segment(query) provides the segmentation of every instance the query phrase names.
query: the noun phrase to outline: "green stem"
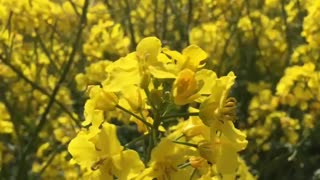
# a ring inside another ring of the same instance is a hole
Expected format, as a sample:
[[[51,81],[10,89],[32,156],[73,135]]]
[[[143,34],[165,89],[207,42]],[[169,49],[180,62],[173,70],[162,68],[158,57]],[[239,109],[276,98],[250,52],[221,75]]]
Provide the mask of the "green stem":
[[[185,136],[183,133],[182,135],[176,138],[175,141],[179,140],[180,139]]]
[[[199,113],[198,112],[195,112],[191,113],[184,113],[172,114],[163,116],[161,119],[164,120],[172,118],[175,118],[189,116],[199,116]]]
[[[187,167],[191,165],[190,162],[188,162],[178,165],[178,169],[182,169]]]
[[[116,109],[117,108],[127,113],[136,118],[142,122],[147,126],[151,128],[152,128],[152,125],[139,116],[135,114],[123,107],[119,105],[116,105]]]
[[[194,169],[193,170],[189,180],[192,180],[196,173],[197,168],[196,170],[196,168]]]
[[[158,115],[157,111],[154,111],[155,117],[154,115],[154,120],[153,127],[152,127],[150,132],[149,133],[149,142],[147,152],[147,159],[146,157],[147,163],[151,158],[151,154],[152,150],[158,143],[158,138],[159,132],[158,130],[161,122],[159,114]]]
[[[138,137],[130,142],[124,145],[125,150],[126,149],[130,146],[136,143],[137,142],[138,142],[142,140],[146,137],[145,133],[144,135],[142,135]]]
[[[174,143],[188,146],[198,148],[198,145],[191,143],[186,142],[172,141]]]
[[[151,157],[151,153],[154,146],[153,137],[153,135],[152,135],[154,131],[152,128],[151,130],[150,130],[148,135],[149,135],[148,145],[146,155],[146,164],[150,161]]]

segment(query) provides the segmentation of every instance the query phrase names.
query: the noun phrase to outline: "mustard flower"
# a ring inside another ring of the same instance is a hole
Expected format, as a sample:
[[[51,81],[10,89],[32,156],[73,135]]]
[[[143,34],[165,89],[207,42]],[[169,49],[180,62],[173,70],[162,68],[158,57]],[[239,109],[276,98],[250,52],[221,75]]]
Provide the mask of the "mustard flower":
[[[104,123],[101,129],[95,128],[91,128],[88,132],[84,131],[80,131],[78,135],[71,141],[68,147],[68,150],[71,154],[75,162],[87,170],[87,174],[85,174],[85,177],[95,179],[99,179],[112,180],[114,175],[118,178],[123,180],[128,179],[132,179],[138,175],[144,168],[144,164],[140,161],[139,156],[135,151],[131,150],[124,150],[117,138],[116,131],[116,126],[108,123]]]
[[[184,163],[186,159],[185,155],[189,152],[191,152],[190,148],[175,144],[171,140],[167,138],[163,138],[159,144],[152,150],[151,159],[149,162],[149,168],[145,169],[138,177],[137,180],[151,180],[155,178],[159,180],[178,179],[186,179],[190,178],[192,172],[190,168],[178,169],[178,165]]]
[[[182,54],[176,51],[172,51],[168,49],[164,48],[162,51],[173,59],[177,61],[177,63],[178,69],[182,70],[186,68],[191,69],[189,70],[195,71],[199,68],[203,67],[206,64],[201,64],[208,56],[206,52],[196,45],[191,45],[182,50]]]
[[[115,92],[119,92],[126,89],[130,86],[135,85],[144,88],[148,87],[150,80],[151,76],[155,78],[161,79],[165,79],[169,78],[173,79],[177,76],[174,73],[168,70],[169,69],[163,61],[163,56],[160,52],[161,48],[161,44],[160,40],[155,37],[148,37],[143,39],[138,43],[136,51],[127,55],[126,57],[121,58],[109,65],[106,69],[108,76],[106,80],[102,82],[103,86],[110,91]]]
[[[128,87],[127,91],[123,92],[122,95],[128,103],[130,106],[133,112],[140,112],[145,108],[146,100],[146,95],[145,93],[140,87],[136,86],[132,85],[134,86]]]
[[[139,43],[136,48],[136,54],[138,58],[139,61],[146,61],[143,63],[148,64],[155,64],[158,62],[157,58],[160,53],[161,49],[161,42],[158,38],[154,37],[149,37],[142,39]]]
[[[212,93],[200,106],[200,113],[199,115],[205,125],[209,126],[216,121],[219,121],[224,122],[226,119],[231,118],[234,108],[233,104],[234,104],[233,100],[231,99],[227,99],[229,92],[231,88],[234,83],[236,77],[233,72],[231,72],[226,76],[222,77],[216,80],[215,83],[212,88]]]
[[[222,134],[221,136],[213,136],[210,140],[206,139],[207,140],[202,141],[198,144],[198,148],[200,155],[214,165],[217,169],[218,173],[222,174],[223,175],[235,175],[237,167],[239,166],[239,158],[237,153],[245,148],[246,144],[242,146],[240,146],[229,140],[226,136]],[[214,133],[216,132],[211,132]]]
[[[103,111],[110,111],[115,110],[115,108],[119,101],[118,97],[112,92],[105,91],[104,89],[98,86],[92,86],[89,91],[89,93],[90,99],[86,100],[84,111],[85,121],[81,124],[85,126],[88,125],[94,121],[97,121],[98,118],[100,122],[100,124],[103,120]]]

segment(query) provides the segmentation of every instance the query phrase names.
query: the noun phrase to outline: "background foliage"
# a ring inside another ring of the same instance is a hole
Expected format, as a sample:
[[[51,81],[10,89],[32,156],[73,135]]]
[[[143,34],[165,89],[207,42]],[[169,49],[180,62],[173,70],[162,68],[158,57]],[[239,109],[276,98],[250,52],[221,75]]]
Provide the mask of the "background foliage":
[[[81,173],[80,169],[70,162],[71,157],[67,150],[70,140],[74,138],[84,120],[83,112],[88,85],[99,85],[106,77],[105,68],[114,61],[134,50],[141,39],[148,36],[157,36],[164,46],[180,51],[190,44],[196,44],[208,53],[206,67],[216,72],[219,77],[233,70],[237,76],[235,85],[231,93],[238,101],[238,106],[236,126],[245,131],[249,142],[246,150],[241,153],[252,173],[261,179],[316,179],[320,177],[319,171],[320,149],[319,137],[320,83],[319,59],[320,55],[320,1],[316,0],[145,0],[120,0],[116,1],[100,0],[0,0],[0,156],[1,177],[20,179],[24,177],[47,179],[76,179]],[[125,123],[129,116],[124,113],[115,113],[106,118],[117,125],[118,138],[123,145],[140,135],[132,123]]]

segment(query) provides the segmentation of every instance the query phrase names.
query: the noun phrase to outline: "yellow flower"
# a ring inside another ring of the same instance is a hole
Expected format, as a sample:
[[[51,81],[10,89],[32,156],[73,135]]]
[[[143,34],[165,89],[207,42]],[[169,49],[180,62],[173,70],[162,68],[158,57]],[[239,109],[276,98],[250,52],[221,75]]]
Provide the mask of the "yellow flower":
[[[132,86],[127,88],[127,91],[123,92],[122,94],[123,96],[130,106],[133,112],[139,112],[144,109],[146,101],[146,95],[144,91],[139,87],[135,86]]]
[[[196,72],[196,78],[198,83],[200,84],[201,88],[199,91],[199,94],[208,96],[207,95],[211,94],[213,86],[214,86],[216,82],[215,81],[217,80],[217,76],[215,72],[211,70],[206,69],[202,69]]]
[[[88,125],[91,123],[96,126],[99,126],[102,122],[104,117],[103,116],[103,111],[110,111],[115,110],[115,108],[119,101],[118,97],[112,92],[108,92],[98,86],[92,86],[89,91],[89,93],[90,99],[87,100],[85,104],[84,112],[85,120],[82,124],[84,126]]]
[[[303,77],[306,78],[313,74],[315,70],[315,65],[312,63],[307,63],[302,66],[295,66],[289,67],[285,70],[285,74],[280,80],[277,86],[276,90],[277,90],[276,94],[279,95],[284,96],[288,95],[291,89],[294,85],[294,82],[297,81]]]
[[[221,137],[217,137],[208,141],[204,141],[199,143],[198,148],[200,155],[216,166],[218,172],[223,175],[228,174],[235,174],[238,166],[239,165],[238,156],[237,152],[239,151],[238,147],[237,147],[224,136],[222,135]]]
[[[95,104],[94,100],[90,99],[86,101],[84,108],[84,113],[85,121],[82,122],[82,125],[85,126],[90,125],[88,124],[93,123],[91,124],[97,127],[101,125],[100,124],[103,122],[104,116],[103,117],[103,112],[104,111],[95,109]]]
[[[14,129],[12,122],[10,120],[10,116],[6,109],[6,108],[4,104],[0,102],[0,115],[1,113],[0,122],[0,134],[3,133],[13,133],[13,129]]]
[[[141,40],[137,46],[136,52],[131,53],[124,57],[114,62],[107,67],[106,70],[108,74],[108,78],[102,82],[104,88],[112,92],[119,92],[124,90],[133,85],[141,87],[148,87],[150,80],[151,76],[155,78],[161,79],[165,79],[169,78],[173,79],[177,76],[171,72],[164,62],[160,60],[164,56],[160,52],[161,48],[161,44],[160,40],[155,37],[148,37]]]
[[[166,63],[163,62],[161,57],[163,57],[161,53],[161,42],[158,38],[154,37],[149,37],[142,39],[137,46],[136,51],[137,60],[139,64],[139,68],[143,80],[145,80],[147,75],[148,78],[149,74],[150,74],[156,78],[162,79],[165,78],[175,78],[175,75],[171,72],[170,72],[166,66]]]
[[[200,111],[199,115],[205,125],[210,126],[211,126],[212,123],[216,121],[220,121],[224,122],[226,119],[231,118],[234,109],[233,104],[234,103],[232,99],[227,100],[228,95],[231,88],[234,83],[236,77],[233,72],[231,72],[226,76],[222,77],[215,81],[215,83],[212,88],[212,93],[200,106]]]
[[[161,50],[161,42],[158,38],[154,37],[148,37],[143,39],[139,42],[139,43],[136,48],[136,54],[138,58],[138,60],[150,65],[153,64],[157,63],[157,58]]]
[[[197,116],[190,116],[188,120],[186,121],[185,122],[183,127],[182,128],[182,132],[185,136],[189,137],[193,137],[196,136],[201,135],[205,138],[209,139],[210,135],[210,129],[208,126],[204,125],[200,118]],[[199,110],[194,108],[189,108],[189,112],[199,112]]]
[[[135,151],[131,150],[127,150],[123,151],[123,148],[120,144],[117,138],[116,131],[116,127],[113,125],[108,123],[104,123],[101,129],[91,128],[89,132],[81,131],[70,143],[68,149],[76,163],[77,163],[83,168],[87,169],[88,171],[86,175],[88,178],[112,180],[114,175],[120,179],[131,179],[138,175],[144,168],[143,164],[140,160],[138,155]]]
[[[95,101],[95,109],[97,109],[107,111],[111,111],[115,109],[115,107],[118,103],[118,98],[113,92],[109,92],[104,89],[106,88],[101,88],[98,86],[93,86],[90,90],[90,91],[89,95],[91,99]]]
[[[203,67],[206,64],[202,64],[200,63],[208,57],[208,56],[206,52],[196,45],[191,45],[187,47],[182,51],[182,54],[176,51],[172,51],[168,49],[163,48],[163,52],[169,56],[173,59],[177,61],[177,63],[178,69],[182,70],[186,68],[191,69],[189,70],[195,71],[199,68]]]
[[[141,74],[139,68],[139,64],[137,60],[136,55],[135,53],[130,53],[125,57],[121,58],[109,65],[106,69],[108,76],[102,83],[103,87],[109,91],[114,92],[118,92],[123,91],[123,90],[128,88],[128,86],[136,85],[140,85],[141,78]]]
[[[0,126],[1,128],[0,133],[9,133],[9,134],[13,132],[13,126],[12,122],[8,121],[4,121],[0,119]]]
[[[144,170],[142,174],[138,176],[137,180],[149,180],[156,179],[160,180],[177,179],[186,179],[190,178],[192,172],[190,167],[182,169],[178,169],[178,165],[184,163],[186,160],[185,156],[190,149],[187,147],[175,144],[170,140],[164,137],[159,144],[152,150],[151,159],[149,163],[150,167]]]
[[[197,93],[199,89],[197,82],[195,78],[195,73],[189,69],[183,69],[178,75],[178,76],[173,85],[173,92],[174,102],[178,105],[184,105],[192,102],[196,99],[200,97],[200,94]]]

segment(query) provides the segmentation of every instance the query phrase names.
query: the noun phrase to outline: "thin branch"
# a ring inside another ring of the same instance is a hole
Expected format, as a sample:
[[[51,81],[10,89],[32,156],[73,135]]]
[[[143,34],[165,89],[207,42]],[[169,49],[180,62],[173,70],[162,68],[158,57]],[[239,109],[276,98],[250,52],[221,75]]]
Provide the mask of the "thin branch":
[[[288,16],[285,9],[285,4],[284,0],[281,0],[281,9],[282,17],[284,24],[285,33],[287,45],[288,51],[289,51],[286,59],[286,64],[284,65],[288,66],[290,62],[290,57],[293,51],[293,48],[291,40],[289,34],[289,27],[287,19],[288,19]]]
[[[186,29],[187,27],[186,32],[186,37],[187,45],[191,44],[190,43],[189,36],[189,32],[191,28],[192,18],[193,9],[192,6],[193,6],[192,4],[192,0],[188,0],[188,11],[187,24]]]
[[[183,145],[192,147],[197,148],[198,148],[198,145],[196,144],[185,142],[175,141],[171,141],[174,143]]]
[[[4,29],[8,29],[9,35],[11,34],[11,22],[13,14],[13,13],[11,10],[8,17],[7,25],[6,23],[6,28]]]
[[[37,29],[35,30],[36,34],[36,37],[40,45],[40,46],[47,57],[49,61],[50,61],[56,71],[59,72],[59,70],[57,69],[59,69],[55,62],[50,55],[50,53],[46,46],[45,45],[45,44],[41,38],[41,37]]]
[[[85,26],[86,16],[87,11],[89,2],[89,0],[86,0],[83,9],[83,13],[81,17],[80,22],[79,28],[76,36],[75,41],[73,45],[72,51],[67,62],[64,70],[51,95],[51,97],[47,106],[45,110],[40,119],[40,122],[37,127],[34,134],[35,134],[34,137],[41,131],[45,124],[47,115],[50,111],[53,104],[54,100],[58,93],[62,85],[62,84],[65,80],[73,62],[77,51],[80,46],[80,39],[83,30]]]
[[[54,150],[51,154],[51,155],[48,160],[47,160],[45,164],[39,172],[39,176],[41,176],[47,168],[51,164],[58,153],[65,148],[66,148],[70,141],[66,142],[68,143],[62,144],[54,149]]]
[[[50,93],[47,92],[44,88],[40,86],[36,83],[31,80],[26,76],[16,67],[10,63],[9,62],[9,61],[4,58],[5,57],[0,56],[0,60],[6,65],[13,71],[21,78],[27,83],[32,86],[32,87],[48,97],[51,97]],[[73,120],[79,127],[81,126],[79,120],[80,119],[78,119],[72,115],[72,114],[64,104],[56,99],[54,99],[55,103]]]
[[[158,36],[158,20],[157,16],[158,12],[158,0],[153,0],[154,2],[153,1],[154,7],[154,13],[153,11],[154,19],[154,30],[155,36]]]
[[[71,67],[74,61],[76,53],[80,47],[80,43],[82,32],[86,24],[86,18],[89,5],[89,0],[85,0],[82,11],[82,13],[79,24],[78,29],[78,31],[75,37],[75,40],[72,47],[72,50],[66,65],[59,80],[54,88],[48,103],[43,113],[40,118],[40,121],[35,130],[31,135],[30,140],[26,147],[21,156],[20,162],[17,173],[17,179],[24,179],[26,176],[28,172],[30,167],[26,167],[26,164],[28,160],[26,159],[27,155],[32,154],[36,151],[39,136],[38,135],[45,125],[47,121],[47,116],[49,113],[54,103],[55,98],[57,95],[63,82],[64,82]]]
[[[106,4],[108,11],[112,19],[115,20],[115,16],[114,11],[112,6],[108,0],[104,0],[104,4]]]
[[[228,54],[227,51],[233,37],[234,36],[236,35],[237,25],[241,17],[241,15],[239,15],[235,21],[235,22],[230,25],[229,24],[230,34],[228,38],[225,43],[223,50],[222,57],[221,55],[221,60],[223,60],[223,62],[220,62],[217,72],[217,75],[220,76],[224,73],[222,72],[224,65],[223,67],[227,54]],[[244,7],[244,6],[243,4],[240,8],[240,13]]]
[[[252,30],[253,39],[254,47],[255,45],[254,57],[248,58],[246,59],[248,59],[246,63],[247,69],[251,69],[254,68],[254,65],[257,60],[258,60],[261,55],[261,49],[259,45],[259,38],[255,30],[255,26],[253,26],[251,30]],[[251,22],[254,22],[251,16],[251,13],[249,0],[245,0],[244,2],[245,4],[246,10],[247,8],[246,13],[248,17]],[[248,73],[247,76],[248,79],[254,78],[250,76],[250,73]]]
[[[164,8],[163,10],[162,25],[162,32],[161,39],[162,41],[166,39],[167,28],[168,16],[167,10],[168,8],[168,0],[165,0]]]
[[[71,5],[75,12],[78,17],[81,17],[81,15],[78,11],[76,6],[75,3],[70,0],[68,0],[68,1]]]
[[[131,8],[128,0],[125,0],[126,6],[126,10],[127,16],[128,26],[131,38],[131,48],[134,49],[135,49],[136,45],[136,41],[135,36],[133,25],[131,19],[131,14],[130,16]]]

